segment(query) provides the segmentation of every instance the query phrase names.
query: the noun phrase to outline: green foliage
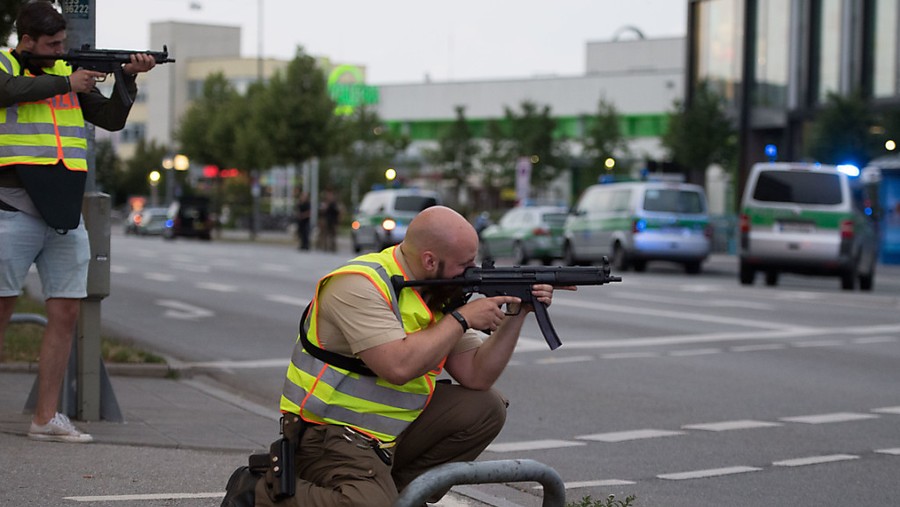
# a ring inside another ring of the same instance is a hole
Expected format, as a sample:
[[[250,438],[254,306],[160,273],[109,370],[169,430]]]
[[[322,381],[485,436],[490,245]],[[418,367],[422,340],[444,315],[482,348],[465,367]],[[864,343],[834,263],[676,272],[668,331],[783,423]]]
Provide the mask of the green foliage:
[[[247,122],[237,114],[244,111],[243,99],[230,84],[222,73],[211,74],[205,81],[202,94],[183,115],[176,137],[181,144],[182,152],[191,159],[206,164],[212,164],[222,168],[236,167],[236,149],[239,137],[238,133],[241,125]]]
[[[602,500],[594,500],[589,496],[583,497],[580,502],[576,503],[572,502],[566,504],[566,507],[631,507],[635,499],[635,495],[629,495],[623,500],[617,500],[614,495],[609,495],[608,497]]]
[[[515,169],[515,162],[520,157],[528,157],[532,159],[531,187],[539,188],[553,179],[559,172],[562,166],[562,159],[559,154],[559,146],[553,135],[557,122],[551,115],[551,109],[548,105],[540,109],[534,102],[526,101],[521,104],[521,115],[506,106],[505,110],[505,119],[510,128],[507,134],[507,149],[503,173],[504,182],[508,185],[512,185],[514,181]]]
[[[860,167],[865,166],[880,150],[878,138],[871,133],[871,127],[876,124],[876,118],[870,110],[865,100],[858,94],[846,96],[830,93],[820,112],[810,126],[810,133],[806,147],[807,154],[817,161],[826,164],[840,164],[851,163]]]
[[[442,168],[442,174],[444,178],[455,181],[458,185],[462,185],[466,178],[473,173],[475,166],[474,162],[480,151],[474,138],[465,115],[465,106],[455,106],[456,120],[440,135],[438,140],[439,146],[437,150],[430,154],[430,158]]]
[[[720,96],[712,90],[706,82],[701,82],[697,88],[689,106],[680,101],[675,101],[675,111],[669,114],[669,126],[661,141],[668,150],[672,160],[687,172],[689,181],[702,181],[702,177],[707,167],[714,163],[720,164],[727,170],[732,171],[736,166],[738,150],[736,129],[726,114],[724,104]]]
[[[628,156],[628,148],[620,126],[620,118],[614,104],[601,98],[596,115],[591,119],[584,141],[584,155],[589,159],[592,166],[602,167],[606,159]]]
[[[120,200],[119,181],[123,175],[122,162],[119,158],[110,140],[102,140],[95,143],[95,160],[96,182],[99,190],[110,195],[113,205],[124,203],[124,195]]]

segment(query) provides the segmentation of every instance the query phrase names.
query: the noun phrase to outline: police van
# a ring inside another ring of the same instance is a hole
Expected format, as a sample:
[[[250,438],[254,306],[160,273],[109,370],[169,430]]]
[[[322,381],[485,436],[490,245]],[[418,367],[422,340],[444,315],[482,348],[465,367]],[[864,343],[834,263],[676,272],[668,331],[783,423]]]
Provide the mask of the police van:
[[[860,290],[872,290],[878,254],[878,240],[872,208],[858,168],[851,166],[833,166],[810,163],[770,163],[757,163],[751,169],[743,195],[739,223],[740,250],[739,282],[750,286],[758,272],[764,273],[766,285],[776,286],[781,272],[838,276],[843,290],[853,290],[858,282]]]
[[[354,252],[358,253],[364,250],[372,250],[379,251],[389,246],[400,243],[404,239],[409,222],[421,211],[429,207],[441,204],[441,198],[437,192],[413,188],[373,190],[367,193],[360,202],[351,225],[351,241]]]
[[[702,187],[677,181],[640,181],[602,184],[593,185],[585,190],[567,218],[564,228],[563,253],[566,264],[575,265],[599,260],[608,256],[617,271],[624,271],[631,267],[638,271],[644,271],[648,261],[669,261],[682,264],[687,273],[694,274],[701,272],[702,262],[708,257],[711,246],[711,227],[709,222],[707,199]]]

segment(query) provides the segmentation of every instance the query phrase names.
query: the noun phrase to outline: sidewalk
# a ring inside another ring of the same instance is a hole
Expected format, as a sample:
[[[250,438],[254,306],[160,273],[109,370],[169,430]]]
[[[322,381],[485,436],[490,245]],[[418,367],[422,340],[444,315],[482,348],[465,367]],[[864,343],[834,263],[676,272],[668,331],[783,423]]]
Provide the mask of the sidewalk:
[[[47,443],[31,441],[26,436],[30,418],[23,410],[36,373],[9,365],[0,365],[0,481],[3,487],[0,503],[21,506],[65,505],[74,502],[112,506],[219,506],[228,477],[235,468],[245,463],[249,454],[264,451],[278,436],[278,414],[276,410],[251,403],[228,391],[212,380],[204,377],[176,380],[159,375],[130,376],[112,375],[111,382],[125,422],[75,422],[79,428],[93,435],[95,441],[90,444]],[[458,507],[491,505],[508,507],[514,505],[504,500],[492,501],[470,487],[455,487],[437,506]],[[480,499],[491,502],[477,501],[458,490]]]

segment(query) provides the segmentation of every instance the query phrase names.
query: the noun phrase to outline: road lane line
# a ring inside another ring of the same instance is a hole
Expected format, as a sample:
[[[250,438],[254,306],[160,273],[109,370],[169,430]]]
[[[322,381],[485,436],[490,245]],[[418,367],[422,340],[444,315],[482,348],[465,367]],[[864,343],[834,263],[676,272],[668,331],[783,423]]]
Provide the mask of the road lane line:
[[[167,309],[163,314],[164,317],[182,320],[194,320],[211,317],[216,314],[211,310],[199,307],[175,300],[169,300],[158,300],[154,303]]]
[[[564,488],[568,490],[571,489],[575,489],[597,487],[605,487],[629,485],[637,484],[633,481],[614,479],[608,479],[604,480],[576,481],[564,483]],[[532,487],[535,490],[543,490],[543,485],[538,484]]]
[[[275,294],[271,295],[264,296],[264,299],[271,302],[281,303],[296,306],[301,308],[305,308],[310,302],[308,299],[304,299],[298,298],[292,296]]]
[[[196,287],[201,289],[222,292],[230,293],[237,292],[237,286],[216,283],[210,282],[199,282],[195,284]]]
[[[689,424],[681,427],[683,429],[695,430],[712,431],[716,432],[725,431],[749,429],[774,427],[783,426],[781,423],[755,420],[735,420],[733,421],[726,421],[710,423]]]
[[[846,345],[846,341],[835,339],[829,340],[814,340],[791,343],[791,346],[797,348],[831,347],[836,346],[841,346]]]
[[[877,449],[873,452],[880,454],[882,454],[900,456],[900,448],[888,448],[884,449]]]
[[[62,499],[80,502],[113,502],[134,501],[157,500],[168,500],[191,499],[222,498],[225,496],[225,492],[211,492],[209,493],[172,493],[150,494],[117,495],[97,496],[79,496],[65,497]]]
[[[755,345],[735,346],[728,349],[733,352],[751,352],[762,351],[781,350],[787,347],[785,344],[780,344],[775,343],[771,344],[761,344]]]
[[[859,459],[860,456],[844,454],[836,454],[832,455],[826,455],[806,457],[802,458],[790,459],[773,462],[773,466],[793,467],[820,464]]]
[[[586,362],[595,361],[596,357],[587,355],[583,355],[579,356],[559,357],[561,358],[554,357],[546,358],[535,361],[536,364],[560,364],[567,363]]]
[[[652,429],[641,429],[637,430],[603,433],[578,436],[574,437],[579,440],[587,440],[614,443],[634,440],[665,437],[672,436],[684,435],[686,432],[678,431]]]
[[[897,337],[887,336],[876,336],[870,337],[859,338],[852,340],[853,343],[860,344],[873,344],[888,343],[892,343],[897,341]]]
[[[660,357],[660,353],[648,352],[625,352],[621,353],[610,353],[599,356],[604,359],[619,359],[642,358],[653,358]]]
[[[888,414],[895,414],[900,415],[900,406],[895,406],[893,407],[883,407],[870,410],[873,412]]]
[[[685,480],[714,477],[759,471],[763,469],[757,467],[743,466],[730,467],[682,472],[657,475],[657,478],[668,480]]]
[[[700,349],[676,350],[668,352],[668,355],[675,357],[683,357],[700,356],[707,355],[718,354],[722,352],[722,350],[717,348],[704,348]]]
[[[143,274],[143,277],[148,280],[164,282],[171,282],[175,280],[175,276],[170,274],[164,273],[159,273],[149,272]]]
[[[810,415],[779,418],[779,420],[787,422],[792,422],[808,424],[823,424],[845,422],[879,418],[880,416],[873,414],[845,412]]]
[[[501,443],[496,443],[489,445],[485,450],[499,453],[553,449],[571,447],[583,446],[588,444],[581,442],[576,442],[565,440],[544,439],[546,440],[538,440],[517,442]]]

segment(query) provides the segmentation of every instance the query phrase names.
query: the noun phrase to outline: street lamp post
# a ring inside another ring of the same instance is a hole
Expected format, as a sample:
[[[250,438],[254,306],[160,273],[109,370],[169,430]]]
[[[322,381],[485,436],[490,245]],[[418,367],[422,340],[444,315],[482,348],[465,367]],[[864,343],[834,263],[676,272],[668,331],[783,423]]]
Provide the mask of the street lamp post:
[[[156,207],[159,205],[158,200],[158,184],[161,177],[159,171],[154,170],[150,172],[148,177],[149,183],[151,187],[151,206]]]

